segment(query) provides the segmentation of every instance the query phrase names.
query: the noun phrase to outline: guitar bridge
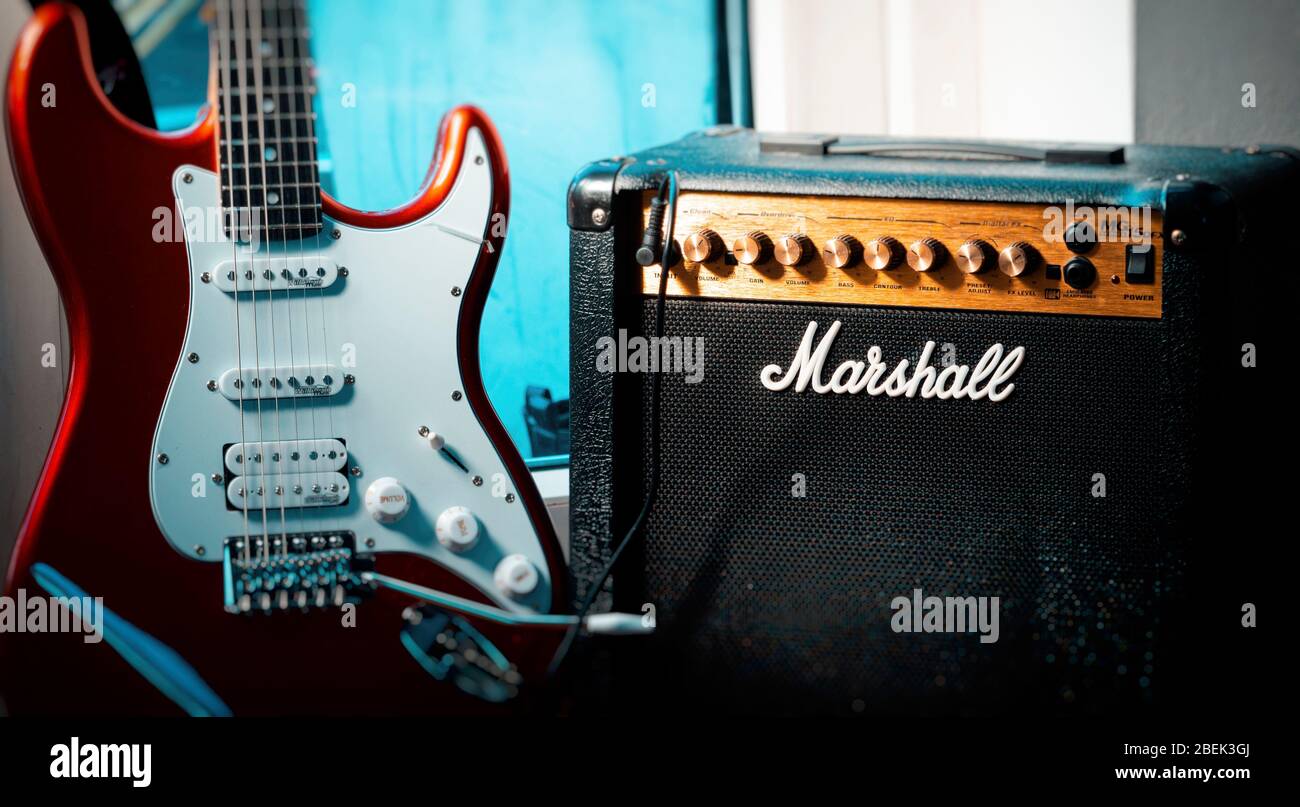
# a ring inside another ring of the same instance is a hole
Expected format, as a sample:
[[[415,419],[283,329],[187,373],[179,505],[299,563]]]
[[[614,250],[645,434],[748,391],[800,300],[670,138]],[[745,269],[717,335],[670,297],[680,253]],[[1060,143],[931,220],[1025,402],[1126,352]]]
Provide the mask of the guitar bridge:
[[[356,553],[354,533],[343,532],[303,532],[226,538],[223,551],[223,584],[225,609],[232,613],[288,611],[341,606],[349,602],[358,602],[372,587],[361,579],[361,573],[372,570],[373,564],[369,555]]]

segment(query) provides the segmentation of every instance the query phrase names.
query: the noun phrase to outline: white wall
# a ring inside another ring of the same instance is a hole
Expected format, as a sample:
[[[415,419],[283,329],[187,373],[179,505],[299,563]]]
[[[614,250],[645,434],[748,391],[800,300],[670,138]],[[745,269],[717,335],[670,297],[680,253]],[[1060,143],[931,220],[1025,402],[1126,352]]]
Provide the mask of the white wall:
[[[788,0],[749,0],[755,127],[771,131],[819,131],[847,134],[1123,142],[1134,140],[1134,0]]]

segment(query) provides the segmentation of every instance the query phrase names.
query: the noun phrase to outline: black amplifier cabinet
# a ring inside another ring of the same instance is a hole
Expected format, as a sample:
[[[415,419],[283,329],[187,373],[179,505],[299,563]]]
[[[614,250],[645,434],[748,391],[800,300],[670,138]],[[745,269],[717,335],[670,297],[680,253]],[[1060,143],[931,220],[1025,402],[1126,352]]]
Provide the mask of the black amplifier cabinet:
[[[654,610],[656,636],[606,643],[610,709],[648,712],[993,714],[1026,713],[1231,712],[1270,697],[1260,629],[1242,625],[1277,592],[1266,577],[1287,538],[1294,426],[1285,379],[1296,287],[1291,196],[1299,186],[1296,151],[1276,147],[1087,149],[1019,144],[919,144],[827,138],[765,140],[751,130],[709,130],[628,158],[592,163],[570,189],[572,316],[572,571],[580,598],[642,506],[652,461],[661,475],[655,507],[612,576],[612,604],[625,611]],[[651,343],[661,266],[636,263],[650,200],[669,170],[677,175],[676,250],[667,287],[664,342]],[[662,406],[656,456],[650,452],[650,367],[659,367]]]

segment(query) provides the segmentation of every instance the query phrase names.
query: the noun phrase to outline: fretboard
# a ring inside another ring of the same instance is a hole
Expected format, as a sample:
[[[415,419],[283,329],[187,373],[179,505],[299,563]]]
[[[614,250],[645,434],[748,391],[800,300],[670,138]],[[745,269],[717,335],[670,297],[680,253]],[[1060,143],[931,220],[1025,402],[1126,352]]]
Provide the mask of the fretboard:
[[[315,119],[312,103],[312,75],[304,0],[216,0],[213,28],[213,58],[217,76],[220,182],[226,234],[246,242],[253,239],[290,240],[315,237],[322,228],[319,178],[316,157]]]

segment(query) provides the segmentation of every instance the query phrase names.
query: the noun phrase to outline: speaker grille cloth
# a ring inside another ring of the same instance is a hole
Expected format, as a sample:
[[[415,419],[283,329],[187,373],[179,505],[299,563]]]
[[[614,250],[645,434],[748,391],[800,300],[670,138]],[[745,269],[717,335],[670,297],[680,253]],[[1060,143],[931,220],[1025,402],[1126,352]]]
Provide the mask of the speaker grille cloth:
[[[661,485],[636,558],[623,566],[616,588],[620,607],[656,606],[657,637],[626,651],[622,692],[648,705],[660,696],[741,712],[935,709],[960,695],[964,711],[996,710],[1001,704],[1100,702],[1147,698],[1155,675],[1159,603],[1179,578],[1180,552],[1172,538],[1184,461],[1166,449],[1171,357],[1163,355],[1162,322],[1142,320],[669,299],[666,335],[704,338],[704,377],[698,384],[672,373],[662,375]],[[1011,397],[1001,402],[767,391],[759,382],[760,369],[773,362],[787,369],[809,320],[819,322],[819,337],[836,318],[844,323],[825,364],[827,371],[879,344],[887,365],[916,360],[926,340],[955,345],[957,363],[972,364],[994,343],[1027,348]],[[983,645],[976,634],[894,633],[890,601],[917,588],[927,595],[1000,597],[999,641]],[[634,515],[644,488],[648,456],[632,456],[648,438],[649,376],[624,374],[620,407],[632,429],[615,456],[622,511]],[[641,308],[641,333],[653,333],[654,300]],[[1093,497],[1094,474],[1105,474],[1106,497]],[[797,473],[805,479],[806,495],[794,496]]]

